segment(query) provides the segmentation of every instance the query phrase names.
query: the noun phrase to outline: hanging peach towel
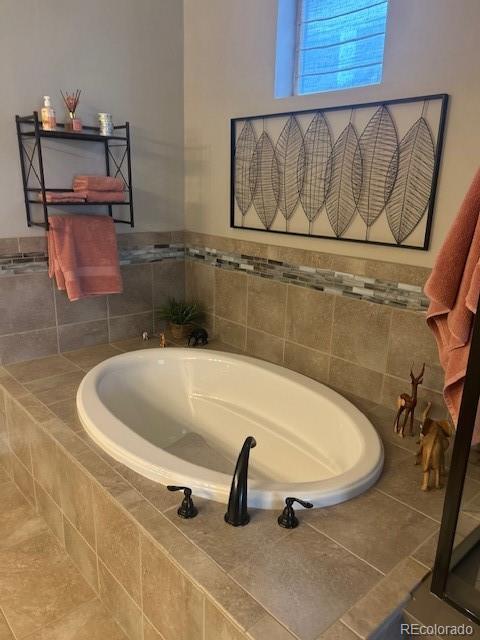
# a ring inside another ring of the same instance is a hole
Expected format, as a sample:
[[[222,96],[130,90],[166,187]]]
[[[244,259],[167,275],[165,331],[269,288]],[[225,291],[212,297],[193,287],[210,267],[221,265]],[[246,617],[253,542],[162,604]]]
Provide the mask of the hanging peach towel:
[[[437,258],[433,269],[424,289],[430,300],[430,305],[427,312],[427,323],[435,335],[441,364],[445,372],[444,391],[445,402],[455,423],[457,423],[463,389],[471,338],[471,331],[480,291],[480,170],[479,168]],[[480,442],[480,415],[477,409],[477,417],[472,445]]]
[[[48,245],[49,263],[49,276],[55,278],[58,289],[65,290],[70,301],[73,301],[92,296],[119,293],[123,292],[119,264],[115,230],[113,220],[107,216],[85,215],[59,215],[49,217]]]

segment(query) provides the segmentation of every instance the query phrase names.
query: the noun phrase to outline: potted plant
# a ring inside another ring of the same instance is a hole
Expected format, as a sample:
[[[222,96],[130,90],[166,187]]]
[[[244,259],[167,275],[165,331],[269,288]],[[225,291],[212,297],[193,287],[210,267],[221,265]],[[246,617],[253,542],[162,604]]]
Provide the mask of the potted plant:
[[[169,298],[167,303],[158,310],[159,316],[168,321],[173,338],[179,340],[186,338],[192,330],[194,321],[199,319],[203,316],[203,312],[199,304],[195,301],[190,302],[178,301],[174,298]]]

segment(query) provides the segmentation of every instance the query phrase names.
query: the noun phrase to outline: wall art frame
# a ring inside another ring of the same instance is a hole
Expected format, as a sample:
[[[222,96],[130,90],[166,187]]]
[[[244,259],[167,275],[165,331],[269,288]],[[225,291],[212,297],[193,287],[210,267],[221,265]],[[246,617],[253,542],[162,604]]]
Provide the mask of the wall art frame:
[[[442,154],[449,95],[443,93],[415,97],[235,118],[230,121],[231,150],[230,187],[230,224],[232,228],[428,251],[434,214],[438,178]]]

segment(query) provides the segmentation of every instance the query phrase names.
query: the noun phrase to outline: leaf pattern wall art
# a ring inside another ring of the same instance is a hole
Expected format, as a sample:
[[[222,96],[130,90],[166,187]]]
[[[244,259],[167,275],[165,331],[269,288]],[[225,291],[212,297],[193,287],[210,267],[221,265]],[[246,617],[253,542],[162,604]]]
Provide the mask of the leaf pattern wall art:
[[[389,195],[384,188],[388,170],[395,171],[395,161],[398,142],[396,129],[387,106],[381,105],[375,112],[364,129],[359,139],[356,155],[361,157],[363,173],[358,202],[358,211],[365,223],[367,232],[382,212],[384,208]]]
[[[251,122],[246,120],[236,143],[234,163],[235,161],[235,198],[238,206],[242,214],[242,220],[251,205],[253,196],[250,181],[250,168],[256,145],[256,137],[254,129]]]
[[[337,238],[341,237],[350,224],[356,211],[362,184],[362,158],[358,150],[359,142],[354,126],[349,122],[338,138],[333,147],[327,162],[326,171],[328,183],[325,201],[326,211],[330,225]]]
[[[304,146],[305,152],[304,161],[299,163],[299,170],[303,170],[303,178],[300,196],[302,206],[309,223],[309,232],[311,232],[311,226],[323,207],[328,186],[327,173],[327,163],[332,150],[332,141],[329,126],[322,112],[318,111],[314,116],[307,129],[304,138]]]
[[[448,99],[446,94],[434,95],[364,104],[233,119],[231,123],[231,227],[419,249],[428,249]]]
[[[423,216],[429,201],[435,156],[435,147],[431,131],[424,117],[420,117],[408,131],[402,139],[398,148],[391,161],[385,185],[385,192],[388,196],[386,208],[386,213],[389,226],[397,244],[401,244],[413,231],[419,223]]]
[[[249,173],[250,187],[253,196],[252,198],[255,209],[262,224],[268,230],[271,226],[276,216],[279,199],[280,189],[280,181],[278,164],[273,144],[268,134],[264,131],[261,135],[258,141],[253,154]]]
[[[279,209],[286,221],[286,228],[288,231],[288,222],[295,210],[298,203],[304,178],[305,154],[303,135],[295,116],[290,116],[281,132],[276,144],[275,152],[279,173]]]

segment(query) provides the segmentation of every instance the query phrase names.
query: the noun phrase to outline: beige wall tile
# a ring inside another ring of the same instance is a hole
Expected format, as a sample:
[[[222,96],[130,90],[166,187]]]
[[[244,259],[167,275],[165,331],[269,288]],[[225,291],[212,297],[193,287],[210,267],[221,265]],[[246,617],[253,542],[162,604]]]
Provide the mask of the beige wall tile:
[[[106,318],[107,312],[107,303],[106,296],[98,296],[87,298],[72,302],[68,298],[66,292],[58,290],[55,286],[55,299],[58,325],[60,325],[98,320]]]
[[[381,373],[360,366],[340,359],[332,356],[330,364],[329,384],[336,389],[345,391],[378,403],[381,398],[381,394],[383,377]]]
[[[20,252],[24,253],[31,252],[42,252],[47,250],[47,240],[46,235],[42,236],[30,236],[22,237],[18,238],[19,248]]]
[[[438,419],[443,419],[447,417],[448,413],[443,398],[443,394],[420,386],[418,388],[418,402],[415,414],[418,420],[422,412],[425,407],[427,402],[431,402],[432,406],[430,412],[430,417]],[[396,411],[396,405],[397,397],[402,393],[411,393],[411,386],[410,381],[405,380],[385,374],[382,391],[381,404]]]
[[[305,347],[287,341],[285,345],[285,350],[284,363],[288,368],[321,382],[328,383],[329,377],[329,368],[330,358],[327,354]]]
[[[36,481],[35,486],[36,505],[39,513],[59,542],[64,546],[64,537],[63,516],[61,510],[53,500]]]
[[[33,429],[37,427],[29,415],[10,395],[6,395],[6,410],[8,433],[8,439],[12,450],[27,469],[31,472],[32,466],[30,450],[30,446],[33,436]]]
[[[0,383],[4,389],[6,393],[7,393],[14,398],[19,398],[23,396],[28,395],[28,390],[21,384],[16,380],[3,368],[0,372]]]
[[[16,254],[20,251],[19,246],[18,240],[15,236],[11,238],[0,238],[0,256],[3,256]]]
[[[143,604],[146,615],[167,640],[189,640],[202,637],[203,629],[203,616],[204,596],[149,539],[141,535],[142,563]],[[170,594],[167,599],[164,594]]]
[[[316,640],[358,640],[358,636],[345,626],[342,622],[338,621]]]
[[[288,340],[329,353],[330,349],[332,330],[333,313],[335,296],[314,290],[296,286],[289,285],[288,292],[286,336]]]
[[[58,326],[59,345],[60,351],[68,351],[94,345],[98,345],[103,343],[108,342],[108,324],[106,319],[84,322],[76,324],[62,325]]]
[[[153,312],[148,312],[146,313],[136,314],[127,316],[109,317],[109,337],[111,342],[113,342],[127,338],[140,336],[146,329],[150,334],[153,330]]]
[[[241,640],[245,638],[243,632],[239,629],[229,620],[225,616],[219,609],[210,602],[208,597],[205,602],[205,640]]]
[[[58,352],[57,335],[57,329],[53,327],[51,328],[30,331],[23,333],[0,336],[0,360],[3,364],[19,362],[51,355]]]
[[[174,260],[166,260],[164,261],[152,263],[153,275],[153,305],[157,307],[161,306],[167,302],[168,298],[174,297],[178,300],[183,300],[185,296],[185,265],[184,261]]]
[[[75,527],[84,537],[93,548],[95,545],[95,540],[93,514],[92,499],[92,485],[91,481],[84,471],[75,463],[62,450],[58,449],[58,461],[57,466],[60,479],[60,497],[62,510],[66,516]]]
[[[285,331],[285,316],[286,308],[287,288],[286,284],[263,278],[253,276],[249,276],[247,281],[248,283],[248,311],[247,324],[250,328],[261,330],[283,338]]]
[[[185,295],[188,300],[198,300],[207,312],[213,312],[214,308],[215,269],[214,267],[202,263],[198,261],[186,259],[185,268]]]
[[[440,390],[442,378],[439,368],[438,354],[434,336],[426,324],[425,315],[417,312],[393,310],[387,366],[387,373],[405,379],[409,379],[409,373],[413,362],[417,376],[423,362],[427,363],[424,378],[424,386],[435,389]]]
[[[143,640],[164,640],[160,634],[144,616],[143,623],[144,633]]]
[[[234,347],[241,350],[245,349],[246,335],[246,327],[242,325],[217,317],[215,327],[215,336],[220,342]]]
[[[139,313],[151,310],[153,302],[152,295],[152,269],[151,264],[147,263],[135,264],[123,265],[121,268],[121,273],[123,284],[123,293],[108,296],[108,300],[109,312],[111,316],[121,316],[129,314]]]
[[[60,478],[57,467],[58,459],[57,445],[52,437],[44,432],[42,428],[37,425],[32,425],[32,431],[31,450],[33,471],[33,475],[36,480],[57,504],[60,505]]]
[[[223,318],[243,324],[246,324],[247,294],[247,274],[220,269],[215,269],[215,314]]]
[[[37,535],[44,534],[47,530],[45,522],[35,511],[34,507],[30,505],[14,483],[12,481],[0,484],[0,502],[2,506],[0,516],[0,549],[6,549],[25,541]]]
[[[21,402],[22,406],[27,412],[35,421],[39,423],[43,423],[48,421],[55,417],[55,416],[44,404],[31,394],[21,397]]]
[[[98,591],[97,560],[95,552],[87,543],[77,530],[72,526],[68,520],[64,518],[64,531],[65,547],[73,562],[75,564],[86,581],[94,591]]]
[[[392,310],[384,305],[351,299],[343,296],[335,296],[335,303],[332,344],[332,354],[355,363],[376,371],[385,372],[388,346],[388,340]]]
[[[140,553],[139,532],[137,527],[131,519],[125,513],[103,490],[95,487],[93,494],[95,520],[97,543],[97,553],[109,570],[137,603],[141,602],[140,569]]]
[[[127,636],[128,640],[142,640],[142,613],[140,609],[125,590],[111,574],[103,563],[99,560],[99,579],[100,599]]]
[[[281,364],[283,360],[284,339],[259,331],[248,328],[247,331],[247,340],[246,351],[251,355],[274,363]]]
[[[52,283],[49,278],[47,273],[6,276],[2,277],[2,313],[0,317],[0,335],[52,327],[55,325],[55,318]]]

